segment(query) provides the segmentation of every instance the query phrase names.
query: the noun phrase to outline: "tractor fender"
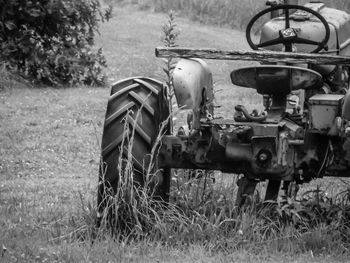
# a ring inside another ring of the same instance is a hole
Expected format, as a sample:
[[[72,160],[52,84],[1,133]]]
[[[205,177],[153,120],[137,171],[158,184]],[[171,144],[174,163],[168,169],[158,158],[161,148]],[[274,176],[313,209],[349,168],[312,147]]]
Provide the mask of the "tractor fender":
[[[177,63],[173,73],[173,83],[174,91],[179,108],[184,109],[192,109],[195,113],[205,107],[211,111],[212,111],[212,103],[214,98],[213,89],[213,85],[212,74],[207,64],[203,60],[197,59],[182,59]]]
[[[349,89],[346,94],[344,98],[344,100],[342,108],[342,118],[348,121],[350,121],[350,89]]]

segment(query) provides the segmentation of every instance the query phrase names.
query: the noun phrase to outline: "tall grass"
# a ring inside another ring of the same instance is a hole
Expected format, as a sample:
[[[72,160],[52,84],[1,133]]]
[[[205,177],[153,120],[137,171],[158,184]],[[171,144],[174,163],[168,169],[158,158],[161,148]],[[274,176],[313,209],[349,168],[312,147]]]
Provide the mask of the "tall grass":
[[[156,198],[153,191],[157,172],[152,164],[143,170],[147,171],[142,185],[134,183],[134,176],[132,150],[134,143],[134,130],[129,130],[129,126],[125,125],[124,140],[121,147],[126,149],[128,153],[127,157],[118,159],[121,174],[117,192],[113,193],[107,190],[110,194],[106,196],[107,200],[100,227],[93,232],[92,217],[94,213],[84,217],[83,225],[77,226],[76,237],[83,237],[88,240],[100,240],[109,235],[124,243],[147,242],[157,242],[171,247],[184,248],[194,244],[199,245],[214,253],[220,252],[227,253],[235,251],[248,251],[255,254],[261,251],[268,251],[272,253],[304,253],[310,251],[315,254],[334,253],[342,254],[347,252],[350,247],[350,189],[332,197],[328,197],[324,192],[318,189],[308,191],[296,201],[289,199],[274,203],[263,203],[257,194],[250,206],[238,210],[234,203],[237,187],[235,180],[228,181],[217,175],[214,182],[206,172],[199,176],[189,178],[188,173],[176,170],[172,178],[170,204],[165,204]],[[158,137],[151,153],[151,159],[155,159],[168,119],[161,126]],[[91,211],[90,207],[83,211]]]
[[[209,0],[190,0],[192,1],[180,0],[171,1],[165,0],[153,0],[152,3],[156,11],[166,12],[168,10],[175,10],[187,16],[196,21],[199,21],[203,23],[213,24],[221,26],[223,25],[235,28],[243,29],[250,19],[257,11],[261,9],[264,3],[263,1],[246,0],[242,1],[238,0],[221,0],[217,1]]]
[[[264,1],[246,0],[243,1],[239,0],[140,0],[136,1],[131,0],[127,0],[123,2],[130,2],[137,5],[143,9],[150,8],[157,12],[163,12],[167,13],[171,10],[175,11],[181,15],[186,16],[195,21],[199,21],[203,23],[212,24],[222,26],[230,26],[228,27],[243,29],[253,15],[264,6]]]
[[[248,0],[108,0],[109,3],[126,3],[126,2],[134,4],[138,6],[142,9],[151,9],[157,12],[162,12],[167,13],[172,10],[195,21],[199,21],[203,23],[229,27],[244,30],[252,17],[259,11],[268,7],[265,5],[266,1]],[[350,12],[350,2],[347,0],[339,0],[335,1],[329,0],[325,0],[324,2],[326,6],[333,7]],[[300,5],[310,2],[306,0],[299,0]]]
[[[133,176],[133,169],[126,169],[123,174],[117,195],[109,196],[109,209],[113,207],[113,212],[107,217],[99,230],[99,238],[109,233],[116,235],[121,242],[137,242],[146,240],[150,242],[159,242],[167,246],[184,248],[190,245],[199,245],[213,253],[220,252],[225,253],[244,250],[253,253],[264,251],[290,253],[304,253],[310,251],[315,254],[335,252],[341,254],[346,253],[350,246],[350,189],[334,197],[328,197],[325,193],[318,189],[307,192],[296,201],[288,200],[276,203],[264,203],[257,197],[249,207],[239,210],[234,205],[234,200],[237,187],[234,180],[229,183],[225,182],[218,185],[218,179],[215,184],[205,175],[201,178],[188,178],[186,173],[177,173],[173,176],[171,188],[171,203],[165,206],[162,202],[153,199],[150,191],[151,179],[155,174],[146,175],[144,187],[136,187],[131,183]],[[111,218],[115,224],[109,224]],[[92,227],[85,227],[86,231]]]

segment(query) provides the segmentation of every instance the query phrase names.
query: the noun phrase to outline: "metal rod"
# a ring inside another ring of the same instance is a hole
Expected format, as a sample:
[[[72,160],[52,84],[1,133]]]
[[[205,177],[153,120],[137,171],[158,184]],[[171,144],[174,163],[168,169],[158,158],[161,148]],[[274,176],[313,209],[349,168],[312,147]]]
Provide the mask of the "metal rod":
[[[288,144],[291,145],[296,146],[300,146],[304,145],[304,140],[288,140]]]

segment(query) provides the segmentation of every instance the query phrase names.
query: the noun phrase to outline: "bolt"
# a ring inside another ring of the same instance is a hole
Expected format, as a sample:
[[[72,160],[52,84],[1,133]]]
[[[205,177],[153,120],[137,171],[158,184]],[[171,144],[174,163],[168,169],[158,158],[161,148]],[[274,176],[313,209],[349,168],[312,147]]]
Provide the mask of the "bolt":
[[[259,156],[259,161],[263,162],[267,160],[268,159],[268,155],[265,153],[261,153]]]

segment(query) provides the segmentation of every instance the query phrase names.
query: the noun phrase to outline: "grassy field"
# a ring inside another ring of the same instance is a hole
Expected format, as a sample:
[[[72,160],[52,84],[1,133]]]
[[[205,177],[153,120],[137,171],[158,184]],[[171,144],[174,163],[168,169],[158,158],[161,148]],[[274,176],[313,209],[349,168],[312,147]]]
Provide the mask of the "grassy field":
[[[205,24],[209,24],[230,27],[232,28],[245,30],[246,27],[250,19],[258,12],[264,8],[267,8],[266,1],[246,0],[103,0],[107,3],[116,4],[129,3],[136,4],[141,9],[150,9],[159,12],[163,12],[167,13],[171,10],[175,11],[180,14],[189,18],[194,21],[198,21]],[[341,10],[348,11],[350,10],[350,4],[348,0],[323,0],[322,2],[328,6],[337,8]],[[302,5],[311,2],[308,0],[299,0],[298,2]]]
[[[345,262],[349,259],[348,249],[328,247],[316,253],[311,247],[301,250],[295,249],[290,241],[290,249],[278,249],[279,240],[238,247],[232,250],[206,244],[168,244],[157,242],[119,242],[107,236],[92,243],[89,233],[93,224],[101,134],[106,104],[109,93],[109,88],[78,87],[65,89],[16,87],[12,85],[3,88],[0,93],[0,262],[252,262]],[[154,58],[154,47],[161,44],[161,25],[165,23],[167,16],[148,12],[137,11],[133,8],[115,8],[115,15],[111,22],[102,26],[101,35],[97,42],[97,46],[102,46],[109,63],[108,75],[111,82],[134,75],[152,76],[159,79],[163,78],[161,59]],[[185,19],[178,19],[180,34],[179,44],[184,46],[221,48],[228,49],[244,49],[249,48],[244,40],[244,34],[239,31],[200,25]],[[248,63],[210,61],[210,66],[213,70],[217,100],[222,106],[218,114],[232,116],[230,110],[235,102],[243,103],[246,99],[251,106],[259,103],[259,96],[253,96],[253,92],[235,88],[229,82],[229,71]],[[228,179],[222,175],[222,184],[233,183],[233,179]],[[322,235],[322,228],[318,234]]]

